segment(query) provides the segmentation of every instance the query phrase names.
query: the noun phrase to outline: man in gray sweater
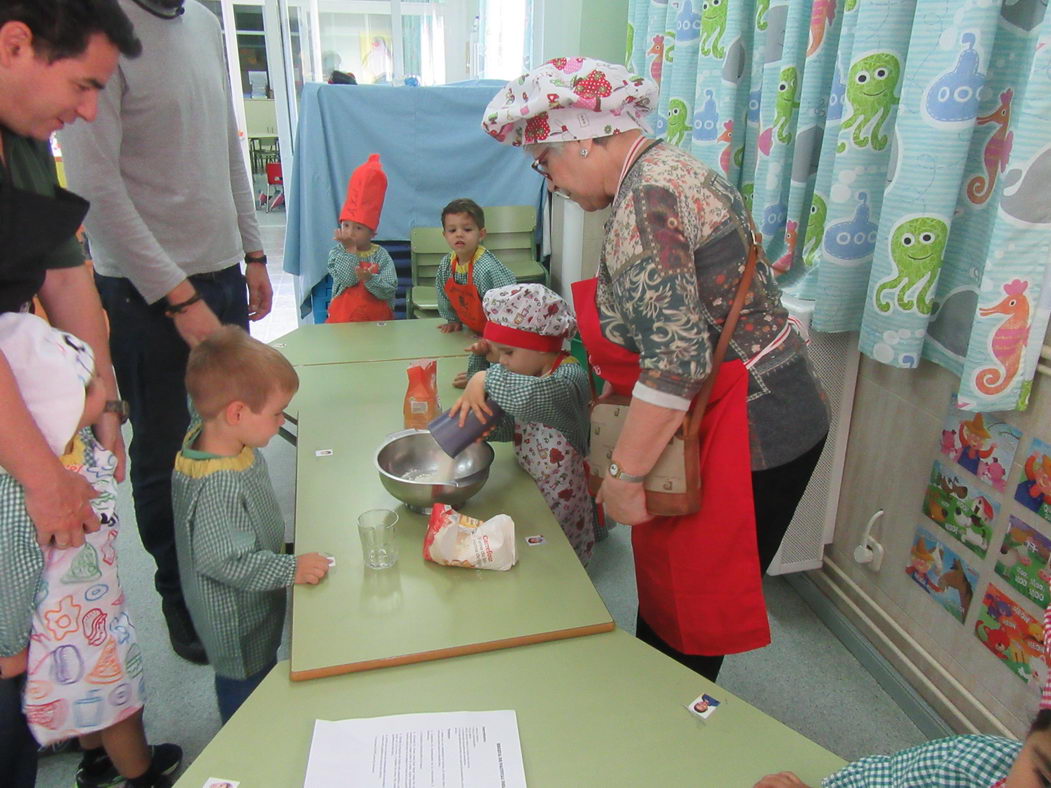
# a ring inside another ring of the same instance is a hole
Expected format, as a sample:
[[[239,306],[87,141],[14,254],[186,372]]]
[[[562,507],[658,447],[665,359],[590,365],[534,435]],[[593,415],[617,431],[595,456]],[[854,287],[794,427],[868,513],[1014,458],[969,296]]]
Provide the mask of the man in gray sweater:
[[[110,345],[120,390],[129,404],[134,437],[129,451],[136,516],[142,542],[157,562],[156,583],[175,653],[200,664],[207,660],[181,594],[174,537],[171,498],[171,469],[189,422],[183,378],[189,349],[225,322],[247,326],[270,312],[272,294],[255,213],[255,205],[234,119],[220,27],[214,14],[193,0],[119,0],[143,44],[144,58],[120,58],[118,69],[99,102],[96,123],[74,125],[59,134],[70,188],[90,200],[91,207],[85,223],[95,263],[96,283],[111,324]]]

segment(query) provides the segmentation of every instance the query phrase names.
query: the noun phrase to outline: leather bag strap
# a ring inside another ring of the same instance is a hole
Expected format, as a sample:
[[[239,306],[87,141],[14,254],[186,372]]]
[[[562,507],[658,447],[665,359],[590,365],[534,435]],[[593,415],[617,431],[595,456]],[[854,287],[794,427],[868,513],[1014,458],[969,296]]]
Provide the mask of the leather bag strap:
[[[696,438],[717,375],[721,365],[752,282],[757,264],[759,251],[759,245],[753,242],[734,300],[728,313],[715,349],[712,355],[711,372],[702,385],[701,389],[695,397],[680,429],[683,435]]]

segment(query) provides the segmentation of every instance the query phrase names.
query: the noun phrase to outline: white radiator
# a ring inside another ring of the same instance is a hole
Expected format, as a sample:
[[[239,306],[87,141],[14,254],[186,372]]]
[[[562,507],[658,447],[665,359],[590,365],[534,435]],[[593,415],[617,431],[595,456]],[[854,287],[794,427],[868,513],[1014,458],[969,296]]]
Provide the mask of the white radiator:
[[[804,301],[785,294],[782,301],[791,314],[798,319],[809,334],[809,357],[828,397],[831,414],[831,427],[822,455],[777,554],[768,570],[769,574],[784,574],[815,569],[822,567],[824,546],[832,541],[835,525],[860,357],[857,333],[828,334],[808,331],[814,302]]]

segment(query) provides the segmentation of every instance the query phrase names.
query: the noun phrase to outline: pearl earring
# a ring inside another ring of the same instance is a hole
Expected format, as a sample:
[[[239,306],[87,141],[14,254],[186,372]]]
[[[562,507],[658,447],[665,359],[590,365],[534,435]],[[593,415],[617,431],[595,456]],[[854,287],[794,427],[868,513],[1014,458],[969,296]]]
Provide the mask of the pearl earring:
[[[580,150],[580,155],[582,158],[586,158],[590,152],[586,149],[581,148],[583,149]]]

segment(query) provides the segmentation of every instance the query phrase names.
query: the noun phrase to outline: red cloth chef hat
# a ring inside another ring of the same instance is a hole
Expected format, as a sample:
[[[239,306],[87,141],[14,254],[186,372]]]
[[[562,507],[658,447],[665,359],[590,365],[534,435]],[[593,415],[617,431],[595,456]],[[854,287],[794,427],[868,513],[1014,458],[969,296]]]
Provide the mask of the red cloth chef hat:
[[[357,222],[370,228],[375,232],[378,228],[387,186],[387,178],[381,167],[380,155],[374,153],[369,156],[368,160],[354,171],[349,180],[346,197],[339,216],[340,221]]]

